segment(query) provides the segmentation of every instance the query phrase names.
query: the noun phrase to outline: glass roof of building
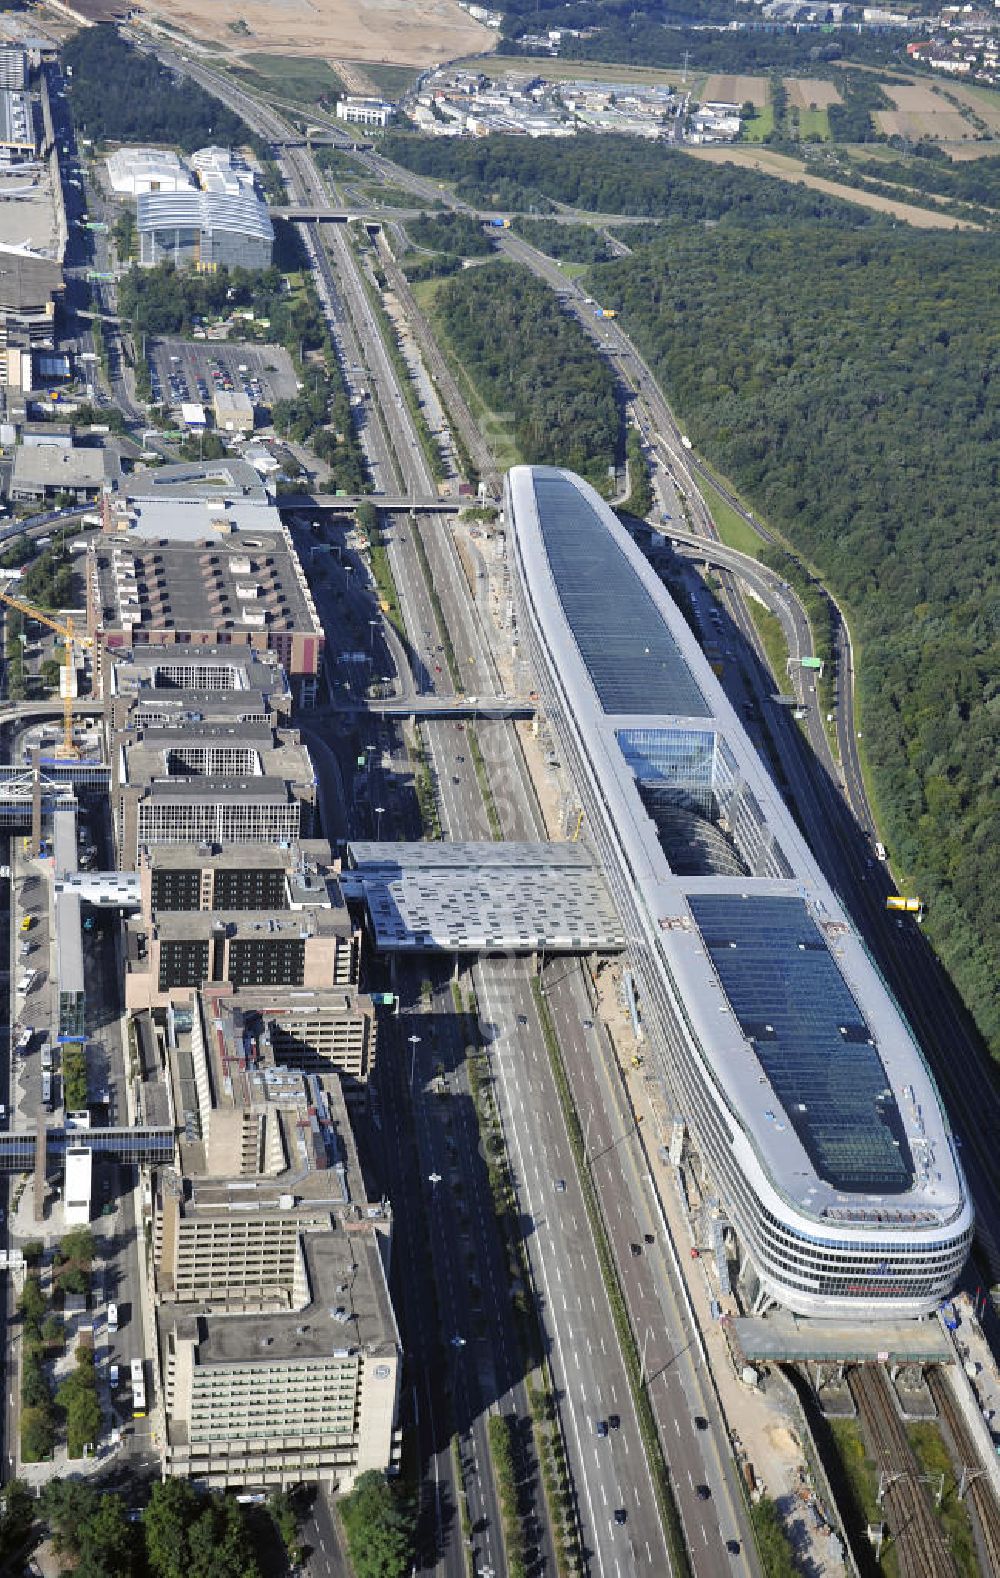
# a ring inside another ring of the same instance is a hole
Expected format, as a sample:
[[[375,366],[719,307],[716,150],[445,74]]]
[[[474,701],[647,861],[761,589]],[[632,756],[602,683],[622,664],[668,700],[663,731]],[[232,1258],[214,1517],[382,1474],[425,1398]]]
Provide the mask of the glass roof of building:
[[[605,714],[711,716],[711,711],[656,605],[597,512],[563,473],[535,471],[533,477],[541,534],[564,612]]]
[[[797,1133],[818,1174],[833,1187],[848,1192],[900,1193],[911,1186],[912,1168],[904,1130],[883,1065],[867,1025],[805,904],[797,898],[728,895],[689,895],[690,906],[728,1000],[745,1036],[751,1040],[783,1111],[765,1114],[778,1128],[787,1120]]]

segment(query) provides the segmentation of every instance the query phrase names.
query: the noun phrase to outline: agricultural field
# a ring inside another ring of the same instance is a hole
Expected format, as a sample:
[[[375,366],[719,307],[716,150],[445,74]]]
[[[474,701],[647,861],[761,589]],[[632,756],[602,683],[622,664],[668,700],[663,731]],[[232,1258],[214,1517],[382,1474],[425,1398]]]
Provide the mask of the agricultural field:
[[[705,83],[702,94],[702,102],[720,102],[742,104],[750,100],[759,110],[767,104],[769,86],[767,77],[741,74],[713,73]]]
[[[800,112],[825,111],[833,104],[842,103],[838,89],[832,82],[821,79],[809,78],[791,78],[784,78],[784,86],[788,95],[789,108],[798,108]]]
[[[894,104],[894,110],[875,110],[875,119],[879,129],[889,136],[896,135],[910,140],[961,141],[975,139],[976,131],[970,120],[941,94],[924,84],[885,83],[884,91]]]
[[[966,107],[973,116],[985,123],[993,137],[1000,136],[1000,93],[992,89],[953,82],[949,82],[942,91],[952,103]],[[965,157],[964,151],[959,157]]]
[[[760,170],[876,211],[890,214],[916,228],[939,229],[977,229],[981,227],[969,221],[959,220],[930,208],[922,208],[907,202],[847,187],[835,181],[811,174],[801,160],[767,149],[738,144],[722,146],[708,146],[688,150],[690,156],[715,163],[729,163],[747,168]]]

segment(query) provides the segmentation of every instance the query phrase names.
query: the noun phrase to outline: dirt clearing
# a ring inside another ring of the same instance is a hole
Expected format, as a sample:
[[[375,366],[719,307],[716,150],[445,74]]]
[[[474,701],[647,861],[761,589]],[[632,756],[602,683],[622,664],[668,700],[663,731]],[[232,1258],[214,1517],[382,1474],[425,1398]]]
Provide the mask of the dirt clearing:
[[[387,62],[424,66],[467,52],[492,50],[496,43],[496,32],[473,21],[453,0],[214,0],[208,7],[200,0],[144,0],[139,9],[198,38],[238,53],[252,64],[252,55],[258,51],[324,59]]]
[[[690,150],[690,156],[715,163],[727,163],[760,170],[786,180],[793,181],[847,202],[892,215],[916,228],[979,230],[981,226],[908,203],[845,187],[833,181],[806,173],[803,166],[793,159],[782,155],[749,147],[743,148],[737,145],[726,147],[704,147]]]
[[[835,85],[831,82],[819,79],[803,78],[785,78],[784,83],[790,106],[807,111],[811,109],[826,110],[832,105],[842,103],[841,97]]]
[[[760,76],[716,73],[710,76],[705,84],[702,97],[702,102],[720,102],[742,104],[749,100],[758,108],[763,108],[768,103],[768,78]]]

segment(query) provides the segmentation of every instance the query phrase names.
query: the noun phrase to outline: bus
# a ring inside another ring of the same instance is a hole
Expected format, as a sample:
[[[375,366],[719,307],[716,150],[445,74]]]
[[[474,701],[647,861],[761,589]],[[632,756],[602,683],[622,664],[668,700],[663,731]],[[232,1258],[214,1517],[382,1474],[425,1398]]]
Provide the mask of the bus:
[[[144,1362],[140,1359],[132,1359],[130,1367],[130,1371],[133,1405],[133,1417],[138,1418],[144,1418],[146,1414],[146,1390],[144,1374]]]

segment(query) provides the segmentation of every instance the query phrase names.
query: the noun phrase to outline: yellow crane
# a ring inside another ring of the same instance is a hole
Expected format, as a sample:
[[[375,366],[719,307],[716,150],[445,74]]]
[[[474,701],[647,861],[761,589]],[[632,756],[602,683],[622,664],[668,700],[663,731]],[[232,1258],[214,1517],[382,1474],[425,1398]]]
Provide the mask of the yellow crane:
[[[14,608],[28,618],[33,619],[61,635],[64,640],[64,666],[65,676],[63,702],[63,740],[58,753],[65,757],[72,757],[78,754],[73,738],[73,683],[74,673],[73,650],[75,637],[72,616],[67,615],[62,621],[4,590],[0,590],[0,601]],[[89,644],[89,638],[75,638],[82,644]]]

